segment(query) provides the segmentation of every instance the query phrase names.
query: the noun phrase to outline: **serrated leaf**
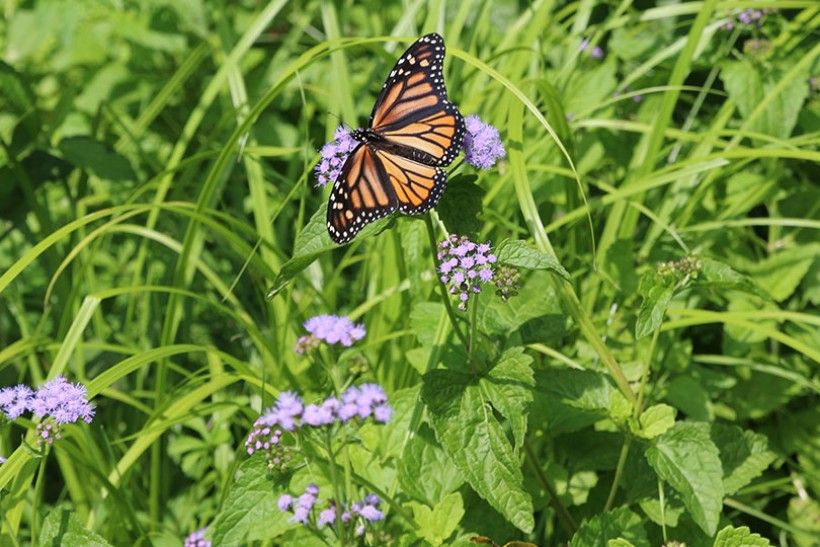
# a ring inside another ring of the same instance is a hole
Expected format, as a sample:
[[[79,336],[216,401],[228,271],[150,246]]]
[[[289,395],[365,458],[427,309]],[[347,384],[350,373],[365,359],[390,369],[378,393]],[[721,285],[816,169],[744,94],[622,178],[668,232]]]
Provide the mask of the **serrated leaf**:
[[[697,279],[695,281],[695,286],[719,289],[734,289],[758,295],[764,298],[768,298],[767,293],[757,286],[752,279],[738,272],[728,265],[715,259],[705,257],[697,258],[701,264]]]
[[[260,454],[256,454],[242,463],[237,471],[235,480],[231,485],[221,510],[209,528],[208,534],[215,545],[238,545],[275,538],[293,526],[287,522],[288,516],[277,508],[278,495],[283,491],[283,487],[275,482],[268,472],[266,459]]]
[[[487,375],[481,378],[479,384],[486,397],[491,403],[511,424],[516,450],[522,446],[527,426],[528,408],[530,403],[533,399],[533,390],[535,383],[531,366],[532,358],[524,353],[524,348],[514,347],[504,352],[495,366],[491,369]]]
[[[709,424],[700,422],[678,422],[672,429],[655,439],[654,444],[647,449],[645,455],[649,463],[659,476],[679,493],[693,520],[708,535],[714,535],[720,515],[724,493],[722,482],[722,469],[718,450],[710,437]]]
[[[537,271],[532,274],[520,290],[518,295],[504,301],[499,298],[494,298],[478,310],[478,322],[480,330],[488,334],[508,335],[519,330],[524,337],[525,331],[529,334],[529,326],[540,327],[537,332],[530,334],[540,342],[545,343],[560,339],[564,331],[565,319],[559,299],[547,273],[542,271]]]
[[[677,408],[686,414],[688,418],[697,421],[710,421],[713,417],[713,410],[709,395],[700,383],[689,375],[680,375],[671,380],[668,386],[665,399]]]
[[[570,542],[570,547],[582,547],[607,545],[610,540],[619,540],[626,541],[635,547],[649,547],[649,542],[640,516],[625,507],[622,507],[611,511],[598,514],[582,523]]]
[[[660,326],[669,303],[674,295],[674,287],[664,284],[658,276],[650,275],[643,278],[641,284],[641,291],[644,295],[638,314],[636,321],[635,334],[638,339],[653,333]],[[651,286],[646,287],[647,283]]]
[[[636,435],[647,439],[652,439],[664,433],[674,425],[676,412],[674,408],[665,404],[657,404],[648,408],[640,415],[639,422],[640,429],[634,432]]]
[[[720,530],[715,538],[713,547],[770,547],[771,543],[760,535],[755,533],[751,533],[750,529],[746,526],[738,527],[734,527],[730,525]]]
[[[399,462],[399,469],[398,476],[404,492],[432,506],[447,494],[454,491],[464,483],[464,478],[451,460],[444,452],[434,436],[434,432],[424,422],[417,433],[410,441]]]
[[[719,451],[723,470],[723,482],[725,494],[732,495],[762,473],[775,460],[775,454],[768,449],[767,438],[763,435],[731,425],[712,424],[711,437]]]
[[[440,218],[450,233],[462,235],[468,235],[476,233],[480,230],[482,223],[478,218],[482,210],[482,200],[486,191],[475,183],[477,176],[473,175],[457,175],[447,182],[447,188],[436,209]]]
[[[605,375],[597,372],[554,368],[545,369],[539,368],[535,373],[536,390],[537,394],[532,404],[531,419],[544,422],[552,435],[579,430],[607,416],[616,391]]]
[[[464,514],[464,509],[462,497],[458,492],[453,492],[439,501],[432,509],[425,505],[413,502],[409,502],[417,526],[416,533],[421,537],[435,546],[441,545],[453,534]]]
[[[75,166],[103,179],[114,181],[135,180],[136,176],[129,161],[123,156],[108,147],[104,144],[90,137],[84,136],[73,136],[62,139],[58,146],[64,158]]]
[[[78,517],[71,510],[64,506],[58,506],[50,512],[44,520],[38,541],[38,545],[42,547],[57,545],[68,547],[106,547],[111,545],[101,536],[84,528]]]
[[[422,399],[426,405],[438,441],[475,491],[514,525],[526,533],[531,532],[534,526],[532,500],[522,487],[523,476],[510,443],[487,402],[483,398],[476,380],[472,375],[448,370],[432,370],[423,377]]]
[[[496,249],[496,255],[500,263],[520,268],[535,270],[548,270],[556,273],[569,281],[570,275],[563,267],[554,256],[550,255],[539,250],[520,240],[504,240]]]
[[[818,255],[819,245],[803,245],[784,250],[771,255],[764,260],[751,267],[749,271],[750,275],[760,287],[766,291],[775,301],[782,302],[792,295]]]

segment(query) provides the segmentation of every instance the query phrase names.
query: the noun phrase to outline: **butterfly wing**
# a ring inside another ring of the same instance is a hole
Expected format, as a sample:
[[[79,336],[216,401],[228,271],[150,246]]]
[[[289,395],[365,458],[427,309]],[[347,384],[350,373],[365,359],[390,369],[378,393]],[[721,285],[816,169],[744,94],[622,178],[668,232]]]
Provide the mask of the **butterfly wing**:
[[[375,154],[383,168],[391,188],[396,197],[399,209],[403,214],[416,215],[426,212],[437,204],[446,186],[446,172],[439,167],[416,162],[399,155],[377,148]]]
[[[443,38],[435,33],[424,36],[410,46],[397,62],[384,85],[370,118],[369,127],[381,135],[392,149],[401,155],[419,162],[435,166],[445,166],[451,163],[460,150],[465,132],[464,120],[457,108],[447,98],[442,69],[445,52]]]
[[[343,166],[341,174],[333,186],[328,203],[327,216],[327,227],[331,239],[338,244],[348,243],[367,224],[393,212],[399,207],[397,198],[393,191],[384,168],[373,147],[366,144],[360,144],[353,150]]]

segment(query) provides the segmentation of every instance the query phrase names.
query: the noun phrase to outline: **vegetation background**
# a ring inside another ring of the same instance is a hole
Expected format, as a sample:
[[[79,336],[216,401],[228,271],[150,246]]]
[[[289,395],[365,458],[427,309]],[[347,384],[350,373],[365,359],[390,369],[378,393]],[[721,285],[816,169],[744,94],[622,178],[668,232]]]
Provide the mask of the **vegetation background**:
[[[344,313],[367,326],[366,339],[335,357],[347,377],[383,384],[397,413],[389,425],[361,427],[348,459],[358,477],[388,498],[387,518],[360,540],[375,544],[467,544],[475,536],[548,545],[816,545],[820,532],[820,452],[818,390],[820,276],[818,42],[819,5],[811,1],[378,1],[4,0],[0,31],[0,386],[41,383],[60,374],[86,384],[97,410],[93,424],[71,425],[46,456],[32,447],[34,423],[24,420],[0,423],[0,544],[175,544],[205,525],[214,544],[314,544],[338,540],[290,522],[275,506],[278,494],[323,476],[322,466],[274,477],[242,447],[252,423],[281,390],[295,390],[312,402],[331,390],[320,365],[292,351],[306,318],[323,313]],[[481,339],[482,351],[466,357],[438,290],[426,221],[399,217],[380,223],[343,248],[333,248],[323,230],[324,192],[313,187],[317,151],[340,123],[363,126],[385,75],[411,39],[434,30],[445,36],[447,90],[465,115],[475,114],[498,127],[509,154],[493,170],[479,172],[457,161],[434,227],[501,245],[522,276],[521,294],[505,302],[488,292],[455,322]]]

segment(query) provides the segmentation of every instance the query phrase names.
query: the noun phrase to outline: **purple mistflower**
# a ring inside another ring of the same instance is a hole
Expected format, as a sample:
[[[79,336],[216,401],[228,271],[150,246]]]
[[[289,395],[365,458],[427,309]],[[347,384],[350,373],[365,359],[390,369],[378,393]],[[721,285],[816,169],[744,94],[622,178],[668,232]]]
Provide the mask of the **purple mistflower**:
[[[7,461],[7,458],[3,456],[0,456],[0,465],[1,465]]]
[[[466,161],[477,168],[487,170],[493,167],[498,159],[505,157],[506,153],[503,143],[501,142],[498,129],[491,125],[485,123],[476,115],[472,115],[465,118],[466,133],[464,139],[464,148]]]
[[[604,55],[604,50],[599,46],[594,46],[590,53],[590,57],[594,59],[599,60],[603,59]]]
[[[359,386],[352,386],[342,394],[341,402],[338,408],[337,415],[340,421],[345,422],[357,416],[362,419],[366,419],[372,416],[376,422],[385,423],[392,417],[392,409],[388,404],[388,398],[383,388],[377,384],[363,384]]]
[[[380,511],[377,507],[373,505],[367,504],[360,508],[358,512],[364,519],[372,522],[379,521],[384,519],[384,513]]]
[[[481,285],[491,282],[494,276],[496,256],[490,252],[492,250],[490,244],[486,243],[477,244],[471,241],[465,236],[451,235],[439,244],[437,255],[439,265],[440,281],[447,286],[450,293],[458,299],[458,308],[462,311],[467,310],[467,304],[471,295],[481,292]]]
[[[14,420],[30,409],[32,390],[26,385],[20,384],[16,386],[0,389],[0,409],[9,419]]]
[[[321,340],[311,334],[312,335],[305,335],[298,338],[296,343],[294,347],[294,352],[299,355],[303,355],[313,350],[318,348],[321,344]]]
[[[325,525],[331,525],[335,522],[337,515],[337,510],[335,502],[331,500],[327,508],[321,511],[317,520],[317,526],[321,527]]]
[[[204,537],[208,527],[204,527],[190,534],[185,538],[184,547],[211,547],[212,543]]]
[[[293,504],[293,499],[291,495],[287,494],[283,494],[283,495],[279,497],[277,504],[280,511],[283,512],[290,510]]]
[[[315,404],[308,404],[305,408],[302,418],[303,423],[311,426],[318,427],[326,425],[334,424],[335,418],[334,414],[330,407],[324,405],[320,406]]]
[[[308,319],[303,325],[309,333],[319,339],[324,341],[329,344],[341,344],[347,347],[351,346],[356,341],[360,340],[365,337],[366,332],[363,324],[354,324],[348,317],[325,314]]]
[[[334,184],[341,173],[343,167],[349,155],[357,145],[357,141],[353,138],[349,130],[343,126],[339,126],[334,135],[334,140],[324,145],[320,151],[321,158],[315,167],[314,171],[317,181],[317,186],[322,187],[329,183]]]
[[[31,399],[30,408],[37,418],[50,417],[58,424],[73,423],[81,419],[87,423],[91,422],[95,411],[87,399],[87,388],[81,384],[71,384],[62,376],[55,378],[39,387]]]
[[[588,38],[583,38],[580,44],[579,45],[578,50],[583,52],[584,50],[585,52],[588,47],[590,42]]]

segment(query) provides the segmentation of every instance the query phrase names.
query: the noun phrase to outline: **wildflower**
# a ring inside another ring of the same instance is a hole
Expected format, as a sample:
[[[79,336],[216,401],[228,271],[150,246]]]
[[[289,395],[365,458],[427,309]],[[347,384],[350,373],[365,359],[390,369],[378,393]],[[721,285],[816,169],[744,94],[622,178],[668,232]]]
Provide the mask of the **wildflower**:
[[[329,183],[335,183],[341,173],[343,167],[349,155],[357,145],[357,141],[353,138],[349,130],[343,126],[339,126],[334,135],[334,140],[324,145],[320,151],[321,158],[314,169],[317,181],[317,185],[321,187]]]
[[[590,53],[590,57],[597,60],[603,59],[604,55],[604,50],[599,46],[594,46]]]
[[[588,47],[590,42],[588,38],[583,38],[580,44],[579,45],[578,50],[583,52],[584,50],[585,52]]]
[[[321,344],[321,340],[313,335],[305,335],[298,338],[296,343],[294,347],[294,352],[299,355],[303,355],[309,352],[318,348]]]
[[[91,422],[94,415],[94,409],[87,400],[87,388],[81,384],[71,384],[63,377],[57,377],[38,388],[31,399],[30,407],[34,415],[39,418],[50,417],[58,424],[73,423],[81,419],[87,423]]]
[[[0,465],[1,465],[7,461],[7,458],[3,456],[0,456]]]
[[[354,324],[348,317],[325,314],[313,317],[305,322],[304,326],[309,333],[319,339],[324,341],[329,344],[341,344],[347,347],[351,346],[355,341],[361,340],[365,336],[366,332],[363,324]]]
[[[208,527],[204,527],[190,534],[185,538],[184,547],[211,547],[212,543],[204,537]]]
[[[486,170],[492,168],[498,159],[505,157],[506,151],[500,139],[498,129],[491,125],[484,123],[477,115],[472,115],[465,118],[466,133],[464,140],[464,148],[466,161],[477,168]]]
[[[459,301],[458,308],[465,312],[471,294],[478,294],[481,290],[481,284],[486,284],[493,280],[496,258],[494,254],[490,253],[492,247],[487,243],[477,244],[471,241],[465,236],[460,237],[452,235],[440,243],[437,255],[439,265],[440,281],[448,287],[450,294],[456,295]]]
[[[293,499],[291,495],[287,494],[283,494],[283,495],[279,497],[277,504],[280,511],[283,512],[287,511],[291,508],[293,503]]]
[[[333,524],[336,520],[337,514],[337,510],[335,502],[332,499],[328,504],[327,508],[320,512],[317,522],[317,526],[320,527]]]
[[[498,268],[495,276],[496,294],[505,301],[512,296],[516,296],[520,287],[520,274],[516,269],[508,266],[502,266]]]
[[[26,385],[21,384],[16,386],[4,388],[0,390],[0,409],[10,420],[14,420],[20,416],[30,408],[32,394],[32,390]]]

